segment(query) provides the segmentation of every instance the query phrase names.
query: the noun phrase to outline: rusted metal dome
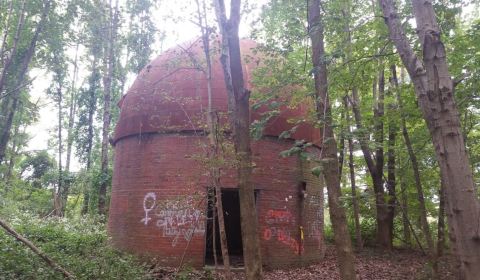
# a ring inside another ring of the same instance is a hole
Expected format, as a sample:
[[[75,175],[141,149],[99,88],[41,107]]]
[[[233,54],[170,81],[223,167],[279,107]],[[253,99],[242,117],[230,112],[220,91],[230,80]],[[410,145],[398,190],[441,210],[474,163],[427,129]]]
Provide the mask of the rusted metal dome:
[[[142,70],[133,84],[119,104],[121,108],[120,118],[115,131],[114,144],[120,139],[129,136],[147,133],[162,133],[192,131],[202,131],[205,127],[205,114],[208,104],[207,80],[205,73],[205,61],[201,39],[196,41],[175,47],[160,55]],[[295,125],[290,121],[295,118],[305,118],[308,110],[307,104],[301,104],[293,108],[283,107],[280,114],[270,119],[262,132],[266,136],[278,136],[283,132],[291,129]],[[222,68],[218,53],[212,57],[212,108],[219,112],[227,112],[228,103],[226,89],[224,82]],[[258,45],[252,40],[244,39],[240,41],[242,54],[244,61],[244,77],[250,88],[252,72],[259,62],[258,55],[254,50]],[[319,145],[320,141],[320,135],[319,130],[306,123],[301,123],[289,137],[298,140],[304,140]],[[262,119],[261,115],[268,109],[261,108],[251,113],[252,121]]]

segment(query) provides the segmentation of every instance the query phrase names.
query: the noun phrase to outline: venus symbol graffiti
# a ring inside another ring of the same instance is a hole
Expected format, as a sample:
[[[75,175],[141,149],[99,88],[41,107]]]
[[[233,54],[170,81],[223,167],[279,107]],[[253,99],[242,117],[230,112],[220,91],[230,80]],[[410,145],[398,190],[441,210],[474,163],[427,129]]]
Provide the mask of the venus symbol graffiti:
[[[139,221],[145,226],[154,225],[162,231],[163,237],[173,237],[172,244],[173,248],[178,243],[179,238],[183,238],[187,241],[191,240],[194,234],[202,235],[205,233],[204,216],[201,211],[189,205],[179,201],[166,200],[161,203],[157,200],[157,195],[153,192],[149,192],[144,197],[143,203],[144,217]]]

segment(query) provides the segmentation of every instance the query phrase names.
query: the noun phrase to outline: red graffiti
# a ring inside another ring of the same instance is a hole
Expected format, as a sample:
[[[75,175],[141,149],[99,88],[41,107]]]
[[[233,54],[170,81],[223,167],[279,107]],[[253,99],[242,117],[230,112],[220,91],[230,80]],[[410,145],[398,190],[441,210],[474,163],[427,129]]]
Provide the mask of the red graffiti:
[[[282,223],[289,223],[294,222],[294,219],[292,214],[287,210],[269,210],[266,215],[265,220],[267,224]]]
[[[290,247],[297,255],[303,252],[304,248],[299,244],[297,240],[291,237],[289,233],[287,234],[286,235],[285,231],[279,231],[277,235],[277,240]]]
[[[290,233],[288,230],[281,228],[269,227],[271,228],[266,228],[263,233],[263,237],[266,241],[271,240],[272,236],[276,236],[276,240],[287,246],[293,250],[295,254],[299,255],[299,254],[303,253],[304,249],[303,245],[299,244],[299,243],[295,238],[291,237]]]
[[[263,236],[264,239],[268,241],[269,240],[271,239],[272,235],[272,231],[268,228],[267,227],[264,231]]]

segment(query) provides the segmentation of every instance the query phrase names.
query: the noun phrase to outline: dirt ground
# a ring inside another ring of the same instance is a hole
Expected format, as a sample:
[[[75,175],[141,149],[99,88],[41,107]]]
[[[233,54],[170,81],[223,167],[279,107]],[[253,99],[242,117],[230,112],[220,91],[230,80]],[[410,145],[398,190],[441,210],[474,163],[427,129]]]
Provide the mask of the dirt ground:
[[[400,249],[396,249],[391,252],[385,252],[366,247],[362,252],[356,252],[356,263],[357,279],[366,280],[421,280],[432,279],[431,274],[431,266],[428,264],[427,257],[416,251]],[[314,280],[324,279],[333,280],[340,279],[336,264],[336,257],[333,245],[327,247],[325,258],[322,262],[307,267],[291,269],[268,271],[264,271],[264,280]],[[165,280],[170,279],[223,279],[222,274],[205,271],[192,271],[176,272],[165,269],[155,268],[152,272],[153,278]],[[434,279],[445,280],[452,280],[457,279],[457,274],[454,259],[449,255],[442,258],[439,262],[439,275]],[[235,272],[235,279],[244,279],[244,272]]]

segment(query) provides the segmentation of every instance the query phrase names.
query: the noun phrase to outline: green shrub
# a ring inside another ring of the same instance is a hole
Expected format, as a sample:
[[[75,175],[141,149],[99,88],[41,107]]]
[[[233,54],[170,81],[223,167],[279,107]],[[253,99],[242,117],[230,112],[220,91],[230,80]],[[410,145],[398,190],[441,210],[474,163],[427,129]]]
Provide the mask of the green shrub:
[[[42,219],[27,213],[21,213],[10,218],[8,222],[20,233],[31,241],[59,264],[72,273],[79,279],[147,279],[146,270],[140,263],[131,256],[115,250],[109,246],[104,224],[99,223],[95,218],[84,218],[72,220],[57,218]],[[0,279],[63,279],[62,275],[52,270],[45,262],[23,245],[7,234],[2,230],[0,234]]]

